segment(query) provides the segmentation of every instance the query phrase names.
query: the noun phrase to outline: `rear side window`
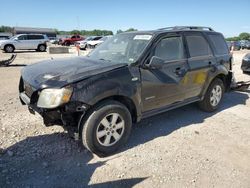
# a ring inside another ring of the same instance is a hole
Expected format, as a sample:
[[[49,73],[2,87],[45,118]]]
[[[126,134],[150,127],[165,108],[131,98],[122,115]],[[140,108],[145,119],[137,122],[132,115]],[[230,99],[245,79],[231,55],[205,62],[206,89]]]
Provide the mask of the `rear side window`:
[[[227,54],[229,53],[227,44],[226,43],[222,35],[216,34],[208,34],[208,36],[212,43],[215,49],[216,53],[216,55],[220,55]]]
[[[179,60],[184,58],[184,49],[182,39],[181,37],[168,37],[170,38],[165,38],[160,41],[157,45],[155,49],[155,51],[154,55],[166,61]]]
[[[28,35],[28,40],[36,40],[43,39],[45,38],[41,35]]]
[[[190,56],[191,57],[204,56],[211,55],[212,53],[209,45],[205,39],[202,35],[188,35],[190,36],[186,36],[186,38],[189,50]]]

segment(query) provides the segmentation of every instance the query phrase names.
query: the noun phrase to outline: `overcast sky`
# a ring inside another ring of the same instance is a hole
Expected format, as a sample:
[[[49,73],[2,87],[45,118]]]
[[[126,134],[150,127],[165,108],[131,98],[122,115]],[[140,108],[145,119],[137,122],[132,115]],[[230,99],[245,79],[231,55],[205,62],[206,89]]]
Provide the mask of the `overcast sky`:
[[[37,27],[56,28],[60,30],[69,30],[78,29],[82,30],[103,29],[111,30],[115,32],[119,29],[125,30],[131,27],[141,30],[147,30],[170,26],[183,25],[194,25],[209,26],[222,33],[227,37],[237,35],[242,32],[250,32],[250,0],[240,0],[236,1],[224,0],[209,0],[205,1],[193,0],[186,1],[182,0],[173,0],[169,1],[165,0],[147,0],[141,1],[137,0],[75,0],[71,1],[65,0],[12,0],[10,1],[0,0],[0,25],[19,26]]]

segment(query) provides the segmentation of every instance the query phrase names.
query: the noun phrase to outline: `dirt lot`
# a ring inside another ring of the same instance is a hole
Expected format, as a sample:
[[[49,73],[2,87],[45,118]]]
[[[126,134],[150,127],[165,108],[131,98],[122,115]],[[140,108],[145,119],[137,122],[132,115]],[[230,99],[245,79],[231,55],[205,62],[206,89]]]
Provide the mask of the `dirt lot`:
[[[100,158],[88,152],[75,141],[70,138],[62,128],[57,126],[46,128],[38,115],[33,115],[28,112],[27,107],[20,104],[18,97],[18,86],[20,71],[24,66],[44,59],[77,56],[73,48],[70,54],[62,55],[51,55],[47,53],[29,52],[17,53],[17,57],[12,66],[0,69],[0,177],[0,187],[85,187],[89,186],[94,187],[215,187],[250,187],[250,105],[249,92],[232,92],[225,94],[222,107],[216,112],[211,114],[200,111],[195,104],[189,105],[145,120],[134,126],[129,142],[115,155],[105,158]],[[236,73],[237,80],[248,80],[250,76],[242,75],[239,66],[243,55],[250,51],[241,51],[234,54],[234,69]],[[10,56],[0,52],[0,60]]]

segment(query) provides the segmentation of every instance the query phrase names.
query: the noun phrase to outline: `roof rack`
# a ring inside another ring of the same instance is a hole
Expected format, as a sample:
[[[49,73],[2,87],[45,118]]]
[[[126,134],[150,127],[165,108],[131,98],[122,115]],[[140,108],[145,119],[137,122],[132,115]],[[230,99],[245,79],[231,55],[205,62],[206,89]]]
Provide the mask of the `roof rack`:
[[[210,27],[196,26],[176,26],[172,27],[168,27],[157,29],[160,30],[200,30],[215,31]]]

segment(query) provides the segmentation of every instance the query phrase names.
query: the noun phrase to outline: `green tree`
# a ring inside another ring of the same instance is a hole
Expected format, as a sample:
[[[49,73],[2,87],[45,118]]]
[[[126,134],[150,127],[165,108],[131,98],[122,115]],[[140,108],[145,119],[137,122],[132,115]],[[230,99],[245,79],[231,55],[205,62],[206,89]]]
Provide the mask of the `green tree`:
[[[250,40],[250,33],[248,33],[244,32],[239,35],[240,40]]]
[[[117,30],[116,34],[117,32],[117,34],[122,33],[124,32],[120,29],[118,30]]]
[[[139,30],[132,28],[127,29],[125,32],[128,32],[137,31]]]

